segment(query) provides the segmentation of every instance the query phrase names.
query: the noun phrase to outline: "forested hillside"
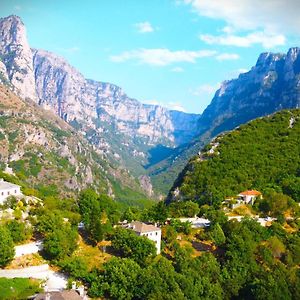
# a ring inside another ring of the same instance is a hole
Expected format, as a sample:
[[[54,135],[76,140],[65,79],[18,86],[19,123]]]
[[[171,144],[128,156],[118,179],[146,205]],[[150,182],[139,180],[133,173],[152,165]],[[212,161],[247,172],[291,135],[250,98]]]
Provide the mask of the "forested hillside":
[[[299,202],[300,198],[300,109],[282,111],[273,115],[255,120],[215,139],[203,149],[201,153],[190,161],[175,183],[169,196],[169,201],[177,199],[197,201],[201,204],[220,203],[226,196],[233,196],[246,189],[256,189],[264,192],[271,190],[285,194]]]
[[[7,87],[0,85],[0,176],[15,182],[23,187],[23,192],[36,195],[40,197],[54,196],[63,197],[76,195],[81,189],[90,186],[102,193],[106,193],[126,203],[138,202],[147,197],[143,192],[138,183],[125,169],[119,168],[109,162],[78,133],[67,123],[51,112],[43,109],[30,101],[24,101],[10,91]],[[3,171],[14,176],[4,175]]]

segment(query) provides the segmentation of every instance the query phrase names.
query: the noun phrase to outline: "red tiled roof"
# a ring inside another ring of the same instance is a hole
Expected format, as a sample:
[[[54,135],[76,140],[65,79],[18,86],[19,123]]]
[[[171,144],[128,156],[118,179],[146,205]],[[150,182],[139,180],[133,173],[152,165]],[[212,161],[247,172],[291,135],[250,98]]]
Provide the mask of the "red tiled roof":
[[[258,191],[254,190],[248,190],[243,192],[242,192],[238,195],[249,196],[258,196],[262,194]]]

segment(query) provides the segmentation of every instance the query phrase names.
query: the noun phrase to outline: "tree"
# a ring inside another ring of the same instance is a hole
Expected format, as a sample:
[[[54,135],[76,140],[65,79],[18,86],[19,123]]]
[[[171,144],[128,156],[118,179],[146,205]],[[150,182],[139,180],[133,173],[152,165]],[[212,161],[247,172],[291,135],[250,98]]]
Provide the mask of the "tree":
[[[175,271],[170,261],[163,257],[161,257],[156,261],[155,261],[142,271],[139,279],[137,291],[137,299],[158,299],[167,300],[176,299],[181,300],[185,299],[184,295],[180,288],[178,281],[178,275]]]
[[[133,259],[141,265],[145,265],[147,257],[155,256],[156,252],[156,248],[153,241],[150,241],[147,237],[143,236],[137,236],[132,230],[128,230],[123,228],[117,228],[113,236],[112,241],[112,246],[124,257],[128,257]]]
[[[52,232],[47,235],[44,240],[44,250],[47,256],[51,259],[56,260],[60,260],[67,256],[71,255],[77,246],[77,231],[66,224],[60,229],[56,229]]]
[[[89,228],[91,221],[91,216],[94,215],[92,216],[98,215],[100,218],[100,208],[98,200],[98,195],[94,190],[90,189],[86,189],[80,193],[79,200],[79,210],[86,228]]]
[[[284,245],[276,236],[272,236],[267,240],[267,244],[272,253],[272,254],[274,257],[275,258],[279,258],[284,254],[286,250]]]
[[[15,252],[14,247],[13,241],[9,231],[5,226],[1,225],[0,226],[0,267],[5,267],[14,257]]]
[[[147,210],[143,217],[143,220],[148,221],[155,222],[159,222],[162,224],[165,222],[168,216],[168,209],[166,205],[163,201],[158,202],[158,203]]]
[[[169,205],[169,209],[171,217],[176,217],[174,218],[183,217],[193,217],[199,213],[199,205],[196,203],[192,201],[180,201],[178,202],[174,202]]]
[[[177,235],[177,233],[173,226],[169,225],[167,225],[162,227],[162,238],[169,244],[173,243],[176,239]]]
[[[76,279],[81,279],[85,278],[88,274],[88,267],[85,261],[82,257],[70,257],[66,259],[60,264],[65,272],[66,272],[71,276]]]
[[[42,215],[38,216],[37,220],[37,224],[36,227],[37,231],[45,235],[52,232],[57,229],[61,229],[63,226],[63,219],[61,215],[55,212],[47,210],[43,210],[41,211]]]
[[[18,243],[24,241],[30,237],[31,235],[31,229],[23,223],[16,220],[11,220],[7,222],[6,226],[7,228],[10,232],[13,242]]]
[[[114,257],[103,266],[103,270],[98,272],[95,278],[93,278],[89,292],[90,296],[95,297],[102,297],[119,300],[126,299],[131,299],[135,297],[136,291],[136,286],[138,282],[141,273],[141,269],[139,265],[134,261],[130,259],[126,258],[118,258]]]
[[[210,227],[209,235],[210,237],[214,242],[217,246],[220,246],[224,244],[226,240],[226,238],[223,231],[221,227],[218,223],[216,223]]]

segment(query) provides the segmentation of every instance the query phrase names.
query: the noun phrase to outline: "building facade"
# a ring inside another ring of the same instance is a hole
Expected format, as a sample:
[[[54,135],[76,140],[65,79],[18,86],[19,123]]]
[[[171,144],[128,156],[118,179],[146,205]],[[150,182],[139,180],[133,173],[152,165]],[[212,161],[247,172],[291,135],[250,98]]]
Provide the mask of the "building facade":
[[[15,196],[17,197],[22,195],[20,188],[20,186],[4,181],[1,177],[0,179],[0,205],[2,205],[7,198],[11,196]]]

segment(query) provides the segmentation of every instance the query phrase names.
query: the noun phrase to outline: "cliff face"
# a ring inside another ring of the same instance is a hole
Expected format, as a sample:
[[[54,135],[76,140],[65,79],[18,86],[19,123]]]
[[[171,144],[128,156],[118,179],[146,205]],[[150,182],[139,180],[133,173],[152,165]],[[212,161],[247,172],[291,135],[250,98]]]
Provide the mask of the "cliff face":
[[[285,108],[292,108],[299,107],[300,103],[300,48],[291,48],[287,54],[262,53],[259,57],[255,66],[249,72],[242,74],[236,79],[224,82],[199,120],[199,132],[202,133],[208,130],[214,135],[224,130],[229,130],[242,123],[244,123],[254,118],[266,115]]]
[[[199,115],[169,110],[160,106],[143,104],[138,101],[127,96],[121,88],[113,84],[85,79],[81,73],[73,67],[64,59],[54,54],[43,50],[31,49],[27,40],[25,27],[19,17],[15,16],[0,19],[0,81],[24,99],[29,98],[44,108],[53,112],[71,125],[79,132],[93,145],[95,150],[105,159],[114,164],[129,169],[137,178],[145,173],[144,165],[149,165],[150,153],[151,148],[160,147],[174,147],[189,141],[197,134]],[[150,181],[140,180],[142,186],[148,186],[144,189],[148,195],[152,194]],[[155,160],[152,154],[150,159]]]
[[[118,190],[112,189],[113,186],[120,185],[129,189],[134,196],[143,192],[135,178],[129,174],[126,170],[111,164],[100,156],[95,148],[91,146],[88,142],[69,125],[52,112],[44,110],[32,101],[25,101],[10,91],[5,86],[0,84],[0,170],[8,173],[17,175],[19,179],[27,185],[32,187],[44,189],[52,188],[62,196],[74,196],[81,189],[91,186],[102,193],[106,193],[120,201],[124,199]]]
[[[189,114],[171,111],[159,106],[143,104],[134,99],[129,98],[120,87],[114,85],[109,83],[98,82],[93,80],[86,80],[76,69],[71,66],[63,59],[52,53],[41,50],[33,50],[33,59],[36,83],[36,88],[40,104],[45,107],[53,110],[61,117],[69,122],[76,120],[92,126],[96,119],[110,122],[117,131],[135,137],[141,137],[146,139],[147,143],[151,144],[155,144],[159,142],[174,146],[188,141],[195,132],[196,134],[198,115]]]
[[[10,83],[13,89],[23,98],[29,98],[36,101],[35,82],[33,70],[33,63],[31,50],[27,40],[26,31],[25,27],[20,18],[13,16],[0,19],[0,82],[5,83]]]

